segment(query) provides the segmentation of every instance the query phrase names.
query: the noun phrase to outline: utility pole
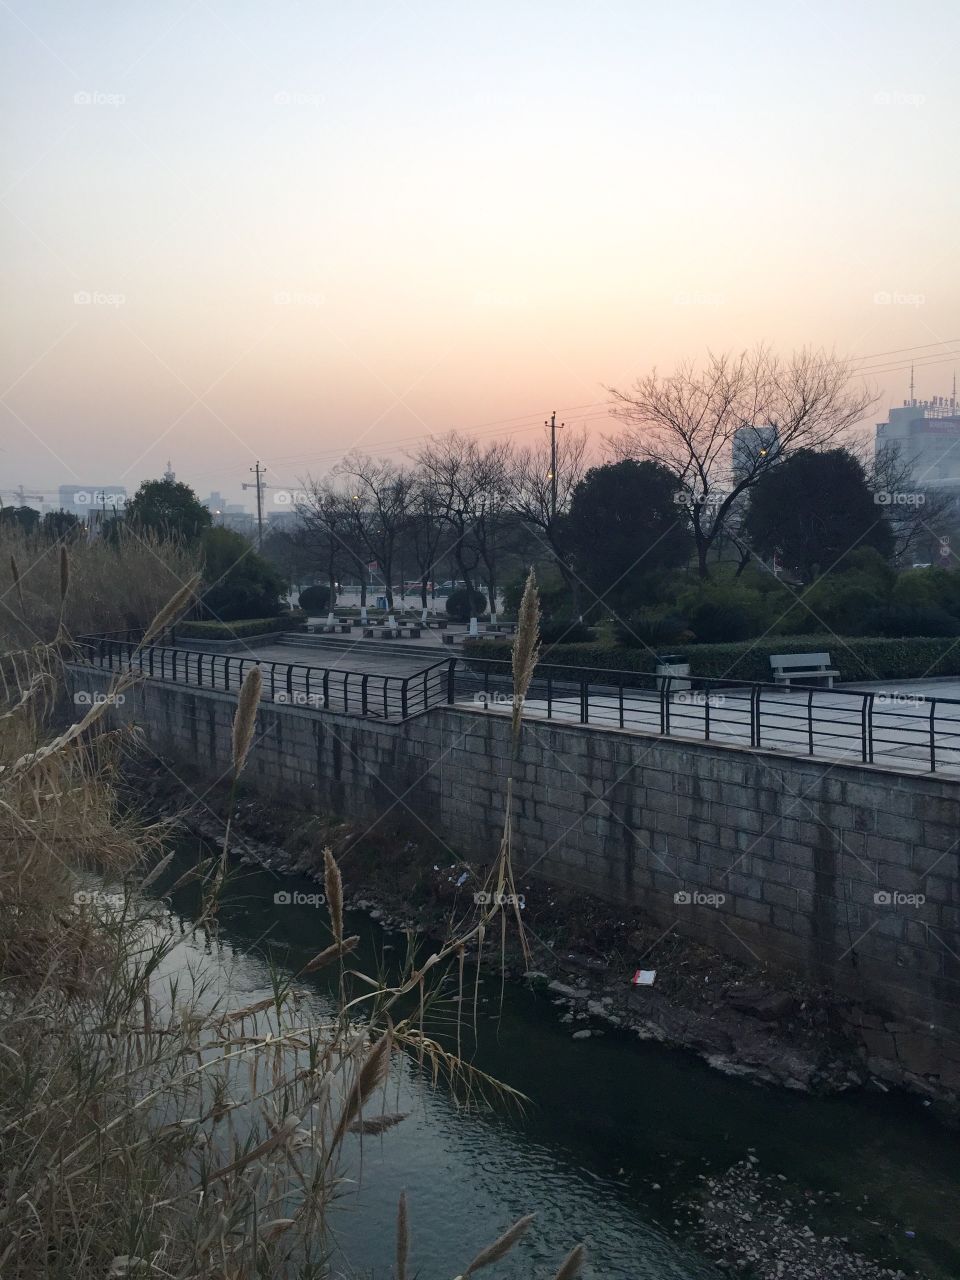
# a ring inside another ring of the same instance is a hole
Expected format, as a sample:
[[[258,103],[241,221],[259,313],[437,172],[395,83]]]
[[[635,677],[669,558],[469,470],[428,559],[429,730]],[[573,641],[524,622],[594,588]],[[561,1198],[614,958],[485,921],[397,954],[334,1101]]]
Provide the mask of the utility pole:
[[[249,469],[255,476],[257,511],[258,550],[262,552],[263,532],[262,505],[262,497],[261,468],[258,459],[254,467]]]
[[[551,456],[549,477],[551,486],[550,502],[551,518],[551,523],[555,522],[557,511],[557,464],[556,441],[556,431],[565,427],[564,423],[559,424],[559,429],[556,423],[556,411],[552,412],[549,423],[545,422],[545,427],[549,426],[551,439]]]

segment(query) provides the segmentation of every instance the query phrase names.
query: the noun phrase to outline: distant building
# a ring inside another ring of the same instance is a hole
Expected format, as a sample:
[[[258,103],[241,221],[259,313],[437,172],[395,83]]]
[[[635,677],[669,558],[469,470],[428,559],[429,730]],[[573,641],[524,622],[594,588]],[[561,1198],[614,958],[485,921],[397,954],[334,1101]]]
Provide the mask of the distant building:
[[[940,396],[927,400],[908,399],[900,406],[890,409],[887,422],[876,424],[875,453],[887,448],[896,448],[902,461],[911,465],[913,484],[921,488],[960,490],[960,408],[955,394],[948,398]]]
[[[218,517],[229,515],[242,515],[247,513],[245,505],[228,502],[219,491],[213,491],[208,497],[201,500],[201,504],[209,510],[214,519],[214,523],[221,523]]]
[[[60,485],[58,491],[60,508],[82,518],[92,510],[97,509],[112,512],[116,509],[119,513],[124,507],[127,500],[127,488],[121,485],[104,486],[90,485]]]
[[[736,482],[755,469],[758,459],[776,450],[779,440],[777,427],[772,425],[760,426],[751,425],[735,429],[732,446],[732,473]]]

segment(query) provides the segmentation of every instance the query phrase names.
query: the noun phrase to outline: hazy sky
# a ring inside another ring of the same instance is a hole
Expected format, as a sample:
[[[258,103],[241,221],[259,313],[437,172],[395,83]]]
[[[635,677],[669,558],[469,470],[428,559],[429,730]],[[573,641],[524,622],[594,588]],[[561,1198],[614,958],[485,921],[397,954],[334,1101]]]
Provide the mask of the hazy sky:
[[[948,394],[959,338],[957,0],[775,3],[425,2],[318,3],[314,0],[0,0],[5,130],[0,204],[5,286],[1,487],[52,491],[59,483],[135,485],[172,461],[180,479],[235,497],[258,456],[279,485],[325,470],[348,447],[394,445],[454,426],[499,430],[538,423],[550,409],[604,431],[605,384],[623,385],[650,366],[766,340],[784,351],[808,342],[866,357],[887,402],[906,395],[906,360],[881,354],[918,347],[917,394]]]

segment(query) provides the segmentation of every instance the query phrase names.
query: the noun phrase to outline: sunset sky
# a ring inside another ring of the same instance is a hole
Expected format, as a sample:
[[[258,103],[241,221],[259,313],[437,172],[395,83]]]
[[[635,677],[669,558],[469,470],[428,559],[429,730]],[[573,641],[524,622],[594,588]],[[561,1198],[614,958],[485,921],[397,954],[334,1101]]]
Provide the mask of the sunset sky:
[[[566,3],[314,2],[227,0],[3,0],[3,223],[4,295],[2,489],[54,490],[59,483],[135,485],[172,465],[202,496],[217,488],[235,500],[257,457],[277,485],[322,472],[354,444],[380,452],[454,426],[534,438],[530,429],[552,409],[603,434],[606,385],[622,386],[652,366],[766,340],[784,352],[808,342],[863,358],[887,404],[906,396],[909,358],[884,354],[916,347],[918,395],[949,394],[960,330],[957,38],[960,14],[956,0],[775,3]]]

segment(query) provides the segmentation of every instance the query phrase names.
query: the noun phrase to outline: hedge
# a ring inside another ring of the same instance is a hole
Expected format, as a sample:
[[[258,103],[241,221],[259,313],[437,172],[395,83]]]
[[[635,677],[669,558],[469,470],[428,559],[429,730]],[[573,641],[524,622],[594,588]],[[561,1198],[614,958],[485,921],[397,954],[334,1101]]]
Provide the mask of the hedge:
[[[772,677],[768,658],[772,655],[828,651],[832,666],[840,671],[840,680],[885,680],[960,675],[960,640],[922,637],[895,639],[864,637],[839,638],[833,635],[805,635],[796,637],[778,636],[736,643],[701,645],[678,645],[670,650],[690,663],[692,674],[713,679],[731,678],[766,682]],[[637,673],[634,683],[645,683],[638,673],[653,673],[657,659],[651,650],[608,645],[578,644],[544,646],[540,662],[558,666],[574,674],[581,668],[601,668]],[[463,642],[466,656],[509,661],[511,646],[508,642],[481,639]]]
[[[258,619],[247,619],[229,622],[221,622],[216,620],[190,621],[177,624],[175,630],[178,635],[185,638],[225,640],[298,628],[305,620],[306,616],[301,610],[293,610],[277,617]]]

